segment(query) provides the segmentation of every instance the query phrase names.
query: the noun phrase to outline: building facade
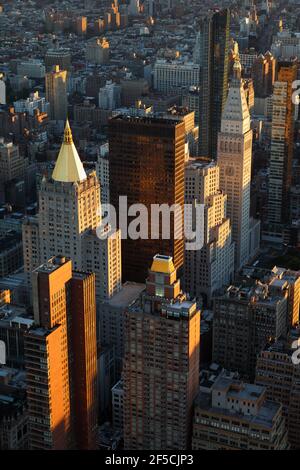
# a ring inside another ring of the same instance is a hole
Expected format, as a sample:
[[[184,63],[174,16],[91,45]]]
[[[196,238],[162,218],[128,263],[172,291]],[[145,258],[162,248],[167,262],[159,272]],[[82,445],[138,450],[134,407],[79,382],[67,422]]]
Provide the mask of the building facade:
[[[109,151],[110,201],[116,211],[118,224],[123,216],[122,241],[122,262],[123,280],[128,281],[143,282],[147,275],[147,269],[156,253],[161,252],[173,257],[175,268],[179,268],[183,265],[184,249],[184,242],[181,230],[183,226],[184,180],[185,134],[185,124],[181,121],[153,118],[136,118],[118,115],[109,121]],[[141,238],[131,239],[130,234],[126,237],[126,232],[136,217],[129,215],[128,219],[124,221],[128,208],[132,211],[132,204],[144,204],[147,209],[148,224],[143,224],[142,230],[147,230],[147,234],[141,234]],[[153,211],[160,211],[162,203],[167,205],[167,212],[173,204],[177,204],[170,220],[170,235],[163,237],[163,225],[154,221]],[[120,196],[126,197],[127,208],[119,208]]]
[[[287,431],[281,403],[268,400],[266,394],[266,388],[242,382],[227,371],[223,371],[213,380],[200,382],[200,391],[195,403],[192,450],[288,450]]]
[[[250,117],[244,89],[241,77],[241,67],[239,61],[234,64],[234,71],[235,75],[231,83],[228,96],[222,117],[221,126],[221,131],[218,137],[218,164],[220,168],[220,188],[227,196],[227,215],[231,221],[233,241],[235,242],[235,269],[238,270],[249,260],[249,238],[250,216],[250,195],[251,173],[252,151],[252,131],[250,127]]]
[[[46,99],[50,105],[50,118],[53,120],[60,120],[65,121],[67,118],[68,110],[67,87],[67,71],[60,69],[59,65],[55,65],[52,71],[48,72],[45,77],[46,87]]]
[[[201,118],[201,125],[199,131],[199,155],[210,158],[216,158],[218,133],[221,128],[221,119],[227,97],[228,79],[229,32],[230,14],[229,9],[224,9],[210,14],[200,19],[200,33],[197,46],[199,49],[199,59],[201,68],[200,79],[200,86],[199,115]]]
[[[96,324],[95,283],[94,275],[81,272],[72,272],[72,262],[62,257],[56,257],[43,264],[33,272],[33,301],[35,325],[25,333],[25,365],[27,374],[29,418],[29,440],[31,449],[54,449],[59,450],[76,448],[83,449],[93,449],[95,445],[97,418],[97,357]]]
[[[185,295],[180,289],[180,282],[176,277],[176,271],[170,256],[155,255],[146,284],[146,290],[134,304],[129,307],[126,314],[125,357],[123,374],[124,392],[124,447],[128,450],[184,450],[190,446],[193,401],[197,392],[199,377],[200,313],[195,303],[187,301]]]
[[[184,277],[184,284],[185,290],[198,300],[202,299],[205,304],[210,304],[213,296],[218,290],[229,284],[233,280],[234,268],[234,246],[232,239],[230,221],[226,214],[227,196],[220,190],[219,179],[219,168],[216,163],[209,160],[197,159],[188,161],[185,168],[185,202],[188,204],[204,204],[204,226],[200,228],[203,230],[203,247],[199,250],[185,250]]]
[[[27,219],[23,226],[23,240],[25,272],[29,273],[39,264],[45,262],[53,256],[58,255],[64,255],[72,259],[74,269],[96,273],[96,296],[98,301],[108,298],[121,288],[121,250],[120,231],[113,229],[109,226],[101,226],[100,186],[95,171],[86,174],[74,144],[70,127],[67,121],[63,143],[51,177],[44,177],[41,183],[39,193],[39,212],[38,219]]]

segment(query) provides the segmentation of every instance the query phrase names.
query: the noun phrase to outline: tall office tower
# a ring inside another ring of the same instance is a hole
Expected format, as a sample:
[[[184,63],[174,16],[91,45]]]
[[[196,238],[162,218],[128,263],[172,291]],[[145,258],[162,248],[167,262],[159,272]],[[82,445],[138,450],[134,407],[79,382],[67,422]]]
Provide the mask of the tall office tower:
[[[249,260],[249,237],[250,215],[250,196],[251,174],[252,148],[252,131],[250,128],[250,117],[241,76],[241,65],[237,61],[234,66],[234,77],[231,83],[228,96],[222,117],[221,126],[221,131],[218,137],[218,164],[220,168],[220,188],[227,196],[227,215],[231,221],[233,240],[235,243],[235,267],[237,271]]]
[[[272,94],[274,82],[275,82],[276,68],[276,60],[270,52],[268,51],[265,55],[261,54],[255,59],[252,65],[251,74],[253,81],[254,85],[255,97],[263,98]]]
[[[270,162],[269,185],[268,208],[268,222],[276,227],[278,224],[287,222],[289,217],[289,191],[292,181],[293,138],[294,128],[294,104],[292,98],[293,89],[292,85],[297,76],[297,65],[292,62],[278,62],[278,79],[274,85],[271,137],[271,151]],[[272,231],[272,227],[268,230]]]
[[[72,272],[72,262],[62,257],[56,257],[43,264],[33,272],[33,289],[35,326],[24,334],[25,364],[28,385],[27,389],[29,422],[29,437],[31,449],[68,449],[72,448],[91,449],[95,447],[95,437],[97,425],[97,361],[95,283],[94,275],[81,272]]]
[[[269,400],[280,401],[283,406],[283,413],[286,419],[288,428],[288,440],[292,448],[296,449],[300,449],[300,417],[299,413],[300,393],[300,371],[299,364],[292,361],[292,357],[295,352],[297,361],[300,356],[292,346],[292,341],[281,339],[276,342],[267,346],[258,356],[256,370],[255,384],[256,383],[267,388],[267,397]]]
[[[203,17],[200,24],[200,36],[197,40],[197,44],[200,49],[198,55],[195,50],[193,55],[199,58],[201,68],[200,77],[200,103],[199,114],[201,125],[199,131],[199,155],[209,157],[216,158],[217,150],[217,139],[221,126],[221,118],[226,101],[228,84],[228,70],[229,36],[230,12],[227,8],[220,11],[211,13],[207,16]]]
[[[111,119],[109,123],[109,142],[110,154],[109,158],[110,188],[110,202],[116,209],[119,219],[119,196],[126,196],[129,209],[132,204],[143,203],[148,209],[148,239],[130,239],[130,234],[122,242],[122,267],[124,280],[140,282],[147,277],[147,268],[156,253],[160,252],[173,257],[175,268],[179,269],[183,264],[184,248],[184,241],[179,230],[183,225],[184,183],[185,133],[185,124],[181,121],[152,118],[133,118],[119,115]],[[158,208],[150,207],[154,204],[158,205],[165,204],[169,207],[175,204],[182,207],[182,216],[178,210],[171,214],[170,237],[164,238],[162,219],[159,225],[153,223],[156,234],[151,234],[151,222],[154,218],[151,213]],[[130,216],[127,221],[131,223],[136,217]],[[124,217],[124,212],[120,212]],[[156,239],[153,235],[158,235]]]
[[[219,168],[217,164],[207,159],[195,159],[188,162],[185,168],[185,204],[204,204],[204,227],[201,227],[204,233],[203,246],[200,250],[185,250],[184,277],[184,285],[185,289],[190,295],[198,300],[202,298],[205,304],[209,305],[213,296],[216,291],[233,281],[234,269],[234,246],[232,239],[230,221],[226,214],[226,209],[227,197],[219,188]]]
[[[184,450],[190,447],[193,402],[198,390],[199,380],[200,313],[195,303],[187,301],[185,295],[180,289],[180,283],[171,257],[155,255],[146,284],[146,290],[141,294],[140,298],[129,307],[126,315],[125,338],[125,356],[123,373],[124,393],[124,449],[137,450]]]
[[[287,331],[288,303],[288,295],[283,293],[279,297],[278,292],[272,293],[269,284],[258,284],[251,287],[240,287],[230,286],[224,295],[215,298],[214,303],[213,336],[213,361],[218,363],[227,369],[239,372],[243,377],[252,380],[254,376],[257,356],[271,338],[277,339],[282,335],[286,335]]]
[[[46,89],[46,99],[50,104],[50,118],[53,120],[61,120],[65,121],[67,117],[68,111],[67,86],[67,71],[60,69],[59,65],[55,65],[51,71],[47,73],[45,77]]]
[[[58,255],[64,255],[71,258],[75,269],[96,273],[96,296],[99,301],[110,297],[121,288],[121,262],[120,231],[112,229],[108,226],[103,228],[107,236],[99,238],[97,232],[101,222],[100,187],[97,179],[96,172],[86,173],[73,142],[71,130],[68,122],[67,122],[63,141],[52,176],[42,178],[39,194],[39,209],[38,220],[27,220],[23,227],[24,258],[25,272],[29,272],[34,268],[33,259],[38,259],[39,264],[45,262],[53,256]]]
[[[268,400],[265,387],[242,382],[231,373],[223,370],[216,378],[215,373],[211,373],[209,377],[200,379],[200,391],[195,403],[192,446],[193,450],[288,450],[287,431],[285,420],[282,414],[282,406],[280,402]]]
[[[49,71],[53,70],[53,66],[58,65],[59,65],[60,69],[63,70],[70,71],[71,69],[71,53],[70,49],[58,48],[54,48],[52,49],[48,49],[45,56],[45,60],[46,72],[51,72]]]

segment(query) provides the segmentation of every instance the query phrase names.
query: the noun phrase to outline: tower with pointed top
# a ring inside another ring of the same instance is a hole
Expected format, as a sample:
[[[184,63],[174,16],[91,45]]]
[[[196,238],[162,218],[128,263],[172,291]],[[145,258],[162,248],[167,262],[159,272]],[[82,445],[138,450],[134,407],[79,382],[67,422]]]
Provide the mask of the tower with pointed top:
[[[221,130],[218,136],[218,164],[220,168],[220,188],[227,196],[227,215],[231,221],[233,241],[235,242],[235,269],[238,270],[249,260],[249,237],[250,215],[250,194],[251,172],[252,150],[252,131],[250,127],[250,116],[242,80],[241,79],[241,64],[237,60],[233,67],[234,75],[229,91],[221,122]]]
[[[107,236],[100,239],[97,235],[97,229],[101,223],[100,187],[95,171],[86,173],[73,141],[70,125],[67,120],[63,142],[51,177],[44,177],[41,183],[39,194],[39,213],[37,219],[30,222],[26,221],[23,227],[24,259],[25,271],[29,272],[36,268],[39,264],[47,262],[51,257],[62,255],[71,259],[75,270],[80,270],[96,273],[96,297],[98,301],[109,298],[121,288],[120,232],[106,227]],[[38,265],[32,265],[31,253],[36,254],[35,260]]]

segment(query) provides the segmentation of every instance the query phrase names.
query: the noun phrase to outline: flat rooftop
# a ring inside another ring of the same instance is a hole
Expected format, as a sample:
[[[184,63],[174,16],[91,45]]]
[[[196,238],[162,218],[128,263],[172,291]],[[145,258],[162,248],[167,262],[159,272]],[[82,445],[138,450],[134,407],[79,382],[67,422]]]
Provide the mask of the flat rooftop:
[[[35,272],[44,273],[50,273],[56,270],[69,261],[71,261],[69,259],[63,256],[58,256],[50,259],[48,262],[44,263],[35,269]]]
[[[106,301],[107,304],[114,307],[120,307],[124,308],[128,306],[137,299],[142,292],[145,288],[145,284],[132,282],[126,282],[122,287],[120,291],[113,296],[110,300]]]
[[[281,405],[278,403],[265,400],[263,404],[259,409],[256,415],[245,414],[234,410],[217,407],[212,407],[211,402],[211,394],[200,391],[196,400],[196,406],[198,406],[204,411],[216,415],[224,416],[248,423],[249,425],[260,426],[268,429],[272,429],[273,425],[273,421]]]

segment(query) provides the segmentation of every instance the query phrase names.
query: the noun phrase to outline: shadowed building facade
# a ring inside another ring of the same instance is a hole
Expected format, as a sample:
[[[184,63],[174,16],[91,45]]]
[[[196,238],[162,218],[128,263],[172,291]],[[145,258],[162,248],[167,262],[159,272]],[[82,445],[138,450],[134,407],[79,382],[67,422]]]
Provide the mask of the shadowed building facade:
[[[221,118],[227,96],[228,80],[229,29],[230,21],[230,13],[229,9],[224,9],[219,11],[214,11],[203,17],[200,23],[200,32],[197,39],[196,47],[198,51],[197,55],[201,66],[200,81],[199,118],[201,124],[199,128],[199,155],[202,156],[216,158],[217,150],[217,139],[221,126]]]

